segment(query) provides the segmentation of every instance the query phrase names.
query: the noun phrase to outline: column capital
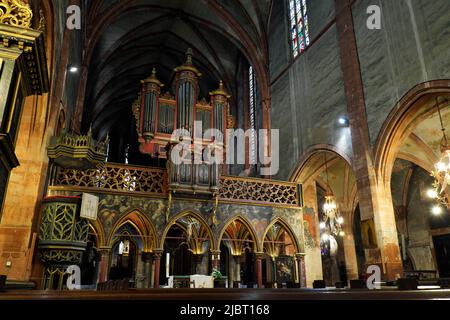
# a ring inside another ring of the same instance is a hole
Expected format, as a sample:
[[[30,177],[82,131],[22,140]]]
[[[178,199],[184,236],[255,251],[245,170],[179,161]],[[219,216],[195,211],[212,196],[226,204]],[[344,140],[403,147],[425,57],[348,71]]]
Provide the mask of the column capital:
[[[153,249],[152,253],[153,257],[153,258],[158,259],[160,259],[162,257],[164,250],[162,249]]]
[[[258,259],[263,259],[266,254],[263,252],[255,252],[255,257]]]
[[[212,250],[210,251],[212,260],[220,260],[221,251],[219,250]]]
[[[98,250],[101,254],[109,254],[111,252],[112,248],[110,247],[99,247]]]
[[[151,262],[151,261],[153,257],[153,253],[151,252],[142,252],[142,260],[147,263],[147,262]]]

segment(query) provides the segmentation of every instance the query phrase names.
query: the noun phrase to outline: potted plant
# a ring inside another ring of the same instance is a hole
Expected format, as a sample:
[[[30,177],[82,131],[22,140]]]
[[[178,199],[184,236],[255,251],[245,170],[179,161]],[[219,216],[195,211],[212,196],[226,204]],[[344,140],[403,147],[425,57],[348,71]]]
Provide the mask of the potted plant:
[[[224,279],[221,272],[216,268],[214,268],[212,272],[212,276],[214,280],[214,287],[217,288],[225,288],[226,286],[226,279]]]

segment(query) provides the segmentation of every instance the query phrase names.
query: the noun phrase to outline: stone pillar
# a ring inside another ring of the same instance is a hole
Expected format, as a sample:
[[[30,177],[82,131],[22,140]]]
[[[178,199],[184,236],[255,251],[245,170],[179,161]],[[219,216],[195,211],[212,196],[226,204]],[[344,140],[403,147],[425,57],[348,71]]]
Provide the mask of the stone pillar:
[[[258,288],[262,288],[263,287],[262,274],[262,260],[265,254],[263,253],[255,253],[256,263],[256,271]]]
[[[320,244],[320,235],[318,213],[319,210],[318,205],[316,182],[312,179],[310,179],[302,185],[303,192],[304,206],[302,209],[303,215],[303,220],[305,232],[304,233],[305,244],[304,248],[305,258],[305,264],[306,272],[305,276],[307,283],[307,287],[312,287],[315,280],[323,280],[323,272],[321,251]]]
[[[268,255],[265,263],[266,267],[266,278],[268,283],[273,283],[273,277],[271,269],[272,269],[271,259],[270,255],[269,257]]]
[[[99,250],[100,254],[99,273],[98,282],[100,283],[109,281],[108,280],[109,265],[111,249],[110,247],[100,247]]]
[[[153,250],[153,258],[155,266],[154,267],[154,288],[159,288],[160,269],[160,264],[163,251],[162,249],[158,250]]]
[[[235,262],[235,281],[241,282],[241,265],[240,263],[241,257],[240,255],[238,256],[234,256]]]
[[[154,288],[154,280],[155,280],[154,276],[155,272],[155,261],[152,256],[151,272],[152,275],[150,281],[150,288]]]
[[[204,266],[202,265],[204,256],[201,254],[196,254],[194,255],[195,273],[199,275],[202,274],[206,273],[205,272],[202,267]]]
[[[345,232],[345,236],[343,238],[343,246],[345,259],[347,278],[349,280],[357,280],[359,277],[358,266],[355,245],[354,236],[352,223],[351,219],[347,218],[343,226],[343,231]]]
[[[299,253],[295,255],[296,267],[297,272],[297,276],[301,288],[306,288],[307,286],[306,277],[305,258],[305,254],[303,253]]]
[[[347,0],[335,0],[337,14],[336,21],[341,57],[348,114],[351,131],[353,152],[353,167],[356,179],[362,220],[374,219],[377,236],[379,255],[378,264],[382,267],[385,280],[394,280],[402,274],[402,264],[398,242],[394,210],[389,185],[376,175],[373,163],[373,152],[370,141],[368,128],[364,93],[352,15],[351,2]]]
[[[217,250],[215,251],[211,251],[212,269],[216,269],[220,271],[220,257],[221,251]]]
[[[152,266],[153,256],[152,258],[152,253],[148,252],[143,252],[142,255],[142,259],[144,263],[144,275],[145,277],[144,288],[151,288],[151,284]]]

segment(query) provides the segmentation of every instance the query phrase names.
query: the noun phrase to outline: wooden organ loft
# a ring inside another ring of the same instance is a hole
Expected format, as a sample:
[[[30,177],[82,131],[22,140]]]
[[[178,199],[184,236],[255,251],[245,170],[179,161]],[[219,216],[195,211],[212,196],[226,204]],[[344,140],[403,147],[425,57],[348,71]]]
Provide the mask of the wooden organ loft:
[[[193,63],[193,53],[191,48],[187,50],[185,64],[174,69],[175,75],[175,97],[169,91],[161,95],[161,90],[165,85],[158,80],[155,69],[153,69],[151,76],[141,82],[141,90],[133,106],[133,110],[136,120],[137,130],[141,153],[148,154],[154,158],[167,159],[168,178],[169,190],[176,192],[215,194],[217,191],[220,174],[225,174],[226,167],[217,163],[224,163],[219,159],[225,159],[226,141],[226,130],[234,127],[234,121],[229,112],[229,97],[221,80],[218,90],[210,92],[210,102],[205,99],[199,100],[199,79],[202,75]],[[174,148],[182,143],[187,153],[178,152],[181,148]]]

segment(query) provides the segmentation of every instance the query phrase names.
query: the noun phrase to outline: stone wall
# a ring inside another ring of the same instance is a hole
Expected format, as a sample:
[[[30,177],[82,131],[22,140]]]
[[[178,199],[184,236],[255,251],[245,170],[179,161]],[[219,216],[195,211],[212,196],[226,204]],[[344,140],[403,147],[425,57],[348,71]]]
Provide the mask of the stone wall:
[[[366,102],[367,113],[371,142],[375,143],[384,121],[395,105],[408,91],[416,85],[430,80],[445,79],[450,78],[450,66],[448,32],[450,25],[450,21],[445,13],[450,11],[450,2],[446,0],[436,0],[432,1],[420,0],[382,1],[363,0],[354,2],[353,14]],[[375,4],[382,8],[382,30],[369,30],[366,26],[366,17],[365,13],[368,6]]]
[[[327,144],[335,146],[343,155],[352,156],[352,148],[349,130],[337,126],[337,120],[340,115],[345,115],[347,110],[339,51],[339,45],[334,18],[335,12],[334,1],[308,1],[310,32],[312,45],[293,62],[290,53],[287,12],[288,9],[284,1],[277,1],[273,9],[269,32],[271,91],[271,121],[273,129],[280,129],[280,149],[285,151],[280,164],[281,170],[278,177],[284,179],[289,177],[305,150],[316,144]],[[450,21],[443,12],[450,12],[450,2],[446,0],[416,0],[383,1],[362,0],[354,2],[352,9],[366,103],[366,110],[371,144],[375,143],[385,119],[404,94],[416,85],[426,81],[450,78],[450,67],[448,33]],[[366,12],[368,5],[378,4],[382,10],[382,30],[370,30],[365,26],[368,16]]]
[[[333,1],[322,1],[309,4],[309,15],[312,45],[292,62],[286,23],[287,8],[274,10],[271,25],[278,25],[271,30],[269,41],[271,52],[270,66],[271,74],[271,121],[272,129],[280,129],[280,149],[285,151],[280,160],[280,171],[277,178],[288,179],[290,174],[298,163],[301,156],[309,146],[320,144],[331,144],[339,147],[342,152],[351,157],[352,151],[348,129],[339,127],[337,119],[341,116],[346,114],[346,104],[340,58],[337,30],[335,24],[330,24],[334,10]],[[283,38],[287,45],[282,45]]]

